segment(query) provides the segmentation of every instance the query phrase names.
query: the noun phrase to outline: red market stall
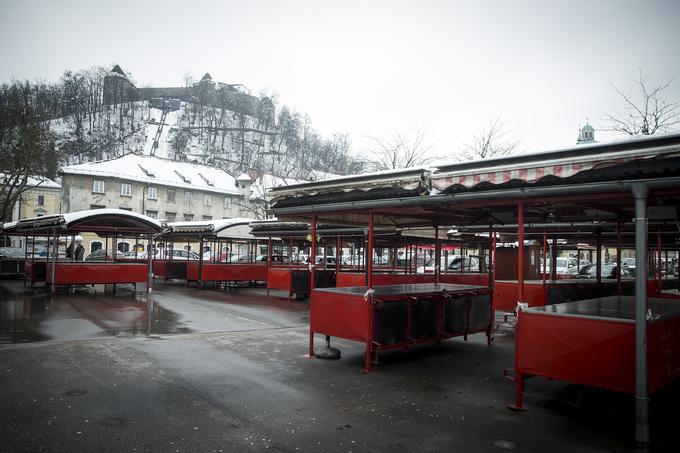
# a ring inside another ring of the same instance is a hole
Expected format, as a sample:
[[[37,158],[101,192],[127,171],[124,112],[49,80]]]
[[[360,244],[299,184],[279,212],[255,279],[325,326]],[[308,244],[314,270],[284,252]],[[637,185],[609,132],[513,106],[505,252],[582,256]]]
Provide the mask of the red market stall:
[[[13,228],[14,233],[48,238],[47,255],[44,262],[45,269],[44,274],[46,283],[54,293],[59,285],[66,285],[147,283],[147,290],[151,291],[151,260],[124,259],[116,247],[119,237],[134,237],[136,241],[143,237],[149,244],[153,243],[153,236],[161,232],[163,227],[157,220],[128,211],[117,209],[98,209],[63,214],[59,214],[21,220]],[[100,256],[93,253],[80,262],[77,258],[66,258],[63,249],[60,253],[60,237],[73,238],[80,233],[95,233],[105,239],[105,245]],[[30,261],[30,279],[33,280],[33,272],[41,268],[38,264],[44,261],[35,258]],[[109,239],[113,247],[109,251]]]
[[[267,282],[267,258],[257,254],[263,246],[262,242],[250,234],[250,224],[255,219],[243,218],[185,222],[174,222],[168,224],[168,228],[161,238],[166,244],[173,244],[179,242],[183,242],[194,246],[199,251],[194,258],[187,255],[186,259],[165,260],[165,265],[174,265],[183,267],[182,276],[188,283],[196,282],[200,285],[211,282],[228,284],[238,282]]]
[[[532,308],[519,312],[516,328],[516,364],[514,369],[516,386],[516,408],[523,408],[524,380],[536,376],[632,394],[636,393],[636,374],[635,355],[631,353],[635,348],[635,308],[636,300],[634,296],[610,296],[606,297]],[[665,299],[649,298],[647,306],[648,374],[648,395],[653,394],[680,376],[680,304],[676,301]]]
[[[310,265],[309,256],[304,253],[308,249],[312,231],[309,224],[302,222],[260,221],[251,223],[251,234],[257,238],[266,239],[268,244],[267,277],[267,295],[269,296],[271,290],[286,291],[289,302],[294,298],[298,299],[308,297],[312,286],[312,278],[315,278],[315,287],[335,287],[336,269],[337,264],[329,266],[326,259],[314,265]],[[318,266],[315,273],[311,271]]]
[[[421,283],[377,286],[372,287],[362,286],[335,288],[318,288],[313,290],[311,301],[309,355],[314,356],[314,333],[366,343],[364,371],[369,371],[372,363],[376,361],[378,352],[391,349],[407,349],[416,345],[430,342],[437,343],[449,338],[483,332],[490,338],[491,297],[488,286],[459,285],[442,283]]]
[[[583,145],[561,150],[439,165],[433,169],[416,168],[354,176],[271,189],[269,196],[273,213],[281,220],[310,222],[314,233],[315,225],[336,224],[375,227],[390,225],[403,231],[428,227],[436,233],[441,227],[459,231],[472,227],[487,232],[492,241],[517,243],[515,256],[507,264],[517,275],[497,279],[511,281],[506,291],[515,291],[515,296],[506,296],[507,308],[525,309],[533,286],[543,293],[541,303],[550,304],[563,297],[592,298],[592,293],[606,295],[613,285],[603,281],[601,272],[605,264],[618,266],[615,295],[621,295],[625,280],[622,276],[625,241],[630,241],[627,269],[634,278],[633,342],[622,347],[634,359],[634,367],[625,371],[635,384],[637,428],[637,441],[649,442],[647,357],[658,353],[648,341],[648,331],[653,329],[653,321],[648,319],[648,291],[661,291],[666,284],[661,277],[662,255],[671,249],[677,253],[680,186],[680,133],[601,144]],[[575,240],[575,252],[581,257],[579,242],[588,237],[587,253],[596,255],[595,283],[559,283],[559,278],[548,278],[547,265],[556,273],[557,243],[570,237]],[[334,290],[312,289],[312,318],[323,319],[323,311],[336,307],[337,322],[330,316],[325,331],[354,332],[353,338],[364,339],[362,324],[340,315],[342,303],[360,303],[356,294],[338,294],[333,305],[323,302]],[[576,351],[568,366],[604,368],[606,363],[591,363],[586,354]],[[367,267],[366,304],[371,300],[370,290],[377,291],[370,259]],[[525,241],[533,235],[542,256],[526,256]],[[616,243],[615,264],[602,250],[602,243]],[[369,334],[365,359],[370,363],[374,339]],[[673,359],[660,354],[661,366],[674,367]],[[666,352],[671,337],[662,335],[659,349]],[[542,348],[544,334],[532,337],[536,348]],[[653,285],[648,284],[648,272],[655,272]],[[548,256],[546,235],[554,249]],[[370,233],[367,250],[374,249]],[[540,280],[540,285],[532,285],[526,280]],[[436,281],[441,282],[441,273],[435,272]]]
[[[343,178],[325,183],[315,183],[291,188],[295,193],[288,198],[281,197],[274,207],[274,212],[281,218],[277,208],[294,203],[296,207],[291,220],[309,220],[311,224],[311,260],[316,256],[318,238],[321,225],[343,225],[364,229],[365,238],[366,273],[345,276],[340,271],[337,277],[344,284],[359,283],[359,279],[365,279],[366,284],[334,288],[312,288],[311,293],[309,354],[314,355],[314,334],[324,334],[329,344],[331,336],[362,342],[366,345],[364,370],[368,371],[376,360],[378,352],[391,349],[405,349],[423,343],[437,343],[447,338],[484,332],[490,342],[492,306],[488,273],[482,286],[441,283],[441,242],[437,217],[431,214],[410,216],[396,210],[389,213],[349,209],[342,212],[325,211],[322,203],[308,210],[307,194],[303,187],[308,187],[311,197],[332,201],[342,192],[353,193],[352,188],[369,187],[376,183],[382,188],[397,183],[406,191],[419,191],[423,170],[417,169],[378,175],[387,177],[388,181],[379,183],[371,175]],[[385,238],[376,233],[385,227],[400,231],[406,236],[414,235],[434,246],[432,273],[396,274],[392,268],[387,274],[384,268],[378,269],[374,260],[375,250],[383,247]],[[311,267],[312,281],[316,270]]]

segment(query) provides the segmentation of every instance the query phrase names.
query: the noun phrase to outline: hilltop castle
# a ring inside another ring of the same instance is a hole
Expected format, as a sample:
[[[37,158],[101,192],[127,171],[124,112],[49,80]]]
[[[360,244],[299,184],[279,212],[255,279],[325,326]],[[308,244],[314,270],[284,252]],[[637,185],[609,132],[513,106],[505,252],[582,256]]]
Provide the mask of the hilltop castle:
[[[274,106],[270,99],[266,97],[261,99],[244,92],[242,85],[214,82],[209,73],[205,74],[201,80],[189,86],[167,87],[152,87],[136,88],[119,65],[115,65],[109,73],[104,77],[103,100],[104,104],[114,104],[125,102],[143,100],[149,100],[153,98],[171,98],[194,102],[221,108],[257,118],[268,117],[273,118]]]

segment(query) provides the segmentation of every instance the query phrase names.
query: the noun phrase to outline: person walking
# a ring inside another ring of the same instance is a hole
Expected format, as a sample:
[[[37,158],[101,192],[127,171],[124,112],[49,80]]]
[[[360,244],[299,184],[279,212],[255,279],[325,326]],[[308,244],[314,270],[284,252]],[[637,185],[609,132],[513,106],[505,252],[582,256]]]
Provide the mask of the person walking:
[[[82,242],[78,242],[78,244],[75,250],[74,255],[74,260],[77,261],[83,261],[84,259],[84,248],[82,244]]]

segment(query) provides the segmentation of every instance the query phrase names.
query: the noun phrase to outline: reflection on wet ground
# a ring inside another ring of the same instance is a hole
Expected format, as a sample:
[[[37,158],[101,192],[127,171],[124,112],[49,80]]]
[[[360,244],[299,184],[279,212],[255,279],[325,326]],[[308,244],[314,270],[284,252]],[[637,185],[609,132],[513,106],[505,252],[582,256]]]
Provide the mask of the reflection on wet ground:
[[[45,288],[25,288],[21,281],[0,280],[0,344],[34,342],[53,340],[63,341],[89,339],[113,336],[136,336],[248,330],[299,325],[306,323],[309,319],[307,305],[298,303],[290,304],[284,299],[275,297],[266,299],[263,290],[245,288],[234,291],[201,290],[174,284],[160,285],[150,297],[143,292],[135,293],[130,285],[119,285],[115,293],[101,286],[91,287],[78,287],[68,293],[64,292],[53,295]]]

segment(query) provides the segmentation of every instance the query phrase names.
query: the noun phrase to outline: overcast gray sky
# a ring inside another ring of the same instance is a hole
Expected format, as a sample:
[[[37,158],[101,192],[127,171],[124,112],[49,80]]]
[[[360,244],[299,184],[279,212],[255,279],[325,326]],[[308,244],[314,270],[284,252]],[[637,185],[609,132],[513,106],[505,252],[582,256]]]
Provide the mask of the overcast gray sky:
[[[522,149],[534,150],[573,145],[586,116],[595,127],[601,126],[602,112],[620,104],[609,82],[628,88],[641,69],[658,82],[679,74],[668,95],[680,100],[680,1],[464,1],[228,1],[191,1],[0,0],[0,82],[13,78],[56,80],[65,69],[79,70],[97,64],[119,63],[140,85],[179,86],[186,70],[199,79],[207,70],[218,81],[244,84],[256,93],[263,89],[275,90],[282,102],[310,115],[316,128],[323,133],[350,132],[357,152],[370,144],[366,136],[382,137],[391,131],[426,125],[438,155],[452,155],[480,127],[499,114],[522,142]]]

